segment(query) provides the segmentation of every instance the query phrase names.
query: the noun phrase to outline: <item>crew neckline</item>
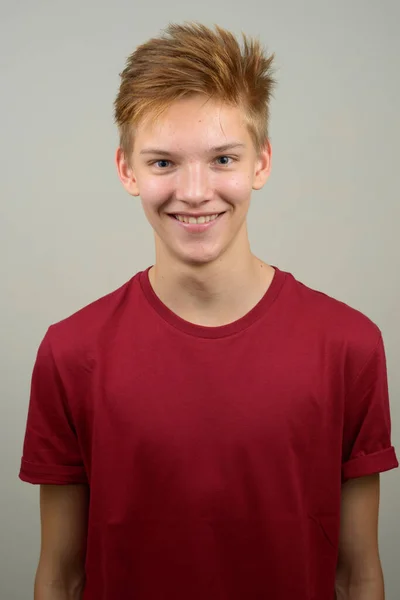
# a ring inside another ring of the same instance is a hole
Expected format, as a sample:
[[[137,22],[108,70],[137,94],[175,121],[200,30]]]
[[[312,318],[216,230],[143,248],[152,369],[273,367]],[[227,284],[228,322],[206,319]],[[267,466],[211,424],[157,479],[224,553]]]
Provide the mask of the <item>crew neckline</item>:
[[[190,322],[180,317],[165,305],[157,295],[154,290],[150,282],[149,276],[149,272],[152,266],[139,273],[139,281],[143,292],[148,302],[161,318],[175,328],[194,336],[204,338],[222,338],[235,334],[248,328],[264,315],[273,303],[279,294],[286,278],[286,273],[273,265],[275,272],[270,285],[263,296],[253,308],[242,317],[233,322],[219,326],[204,326]]]

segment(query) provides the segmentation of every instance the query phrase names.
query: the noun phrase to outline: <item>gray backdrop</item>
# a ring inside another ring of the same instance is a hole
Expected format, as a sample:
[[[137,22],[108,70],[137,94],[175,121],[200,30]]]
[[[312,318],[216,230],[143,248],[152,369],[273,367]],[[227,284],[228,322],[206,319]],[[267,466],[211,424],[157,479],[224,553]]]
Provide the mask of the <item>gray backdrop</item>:
[[[263,259],[295,274],[301,281],[346,302],[366,313],[382,328],[386,345],[392,403],[393,440],[400,452],[400,415],[398,395],[400,390],[399,239],[400,212],[397,175],[399,171],[400,3],[396,0],[301,0],[254,0],[222,2],[207,0],[192,5],[186,0],[139,2],[119,0],[18,0],[0,3],[0,161],[0,236],[1,302],[0,319],[0,460],[1,482],[0,507],[0,596],[2,600],[30,599],[39,546],[38,488],[22,483],[17,479],[29,396],[30,378],[37,347],[49,325],[121,285],[137,271],[153,263],[153,234],[141,211],[140,201],[125,194],[117,178],[113,157],[118,137],[113,123],[112,106],[125,58],[134,48],[172,21],[197,20],[260,36],[270,50],[276,51],[279,83],[272,108],[273,173],[264,190],[255,194],[249,218],[253,251]],[[380,537],[388,600],[399,598],[400,485],[397,470],[382,476]]]

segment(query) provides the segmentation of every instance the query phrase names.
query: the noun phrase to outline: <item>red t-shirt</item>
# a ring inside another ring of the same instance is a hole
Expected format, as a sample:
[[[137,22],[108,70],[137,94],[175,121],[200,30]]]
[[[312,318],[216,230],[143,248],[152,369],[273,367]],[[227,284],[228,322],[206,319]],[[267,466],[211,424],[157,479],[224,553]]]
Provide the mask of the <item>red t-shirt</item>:
[[[390,420],[384,347],[379,329],[363,314],[297,281],[291,274],[276,269],[272,284],[260,302],[243,318],[222,327],[204,327],[186,322],[170,311],[155,295],[145,270],[117,290],[49,328],[39,348],[33,373],[30,405],[20,478],[35,484],[88,483],[91,491],[84,600],[254,600],[269,598],[276,600],[326,600],[333,597],[338,545],[341,484],[347,479],[388,470],[398,466],[390,438]]]

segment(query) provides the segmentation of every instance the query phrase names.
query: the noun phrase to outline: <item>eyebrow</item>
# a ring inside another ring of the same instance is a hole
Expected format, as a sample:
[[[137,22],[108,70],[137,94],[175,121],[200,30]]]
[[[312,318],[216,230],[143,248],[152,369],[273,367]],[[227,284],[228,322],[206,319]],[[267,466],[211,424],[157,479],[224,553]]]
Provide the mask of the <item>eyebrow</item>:
[[[226,152],[227,150],[231,150],[237,148],[244,148],[247,146],[243,143],[239,142],[231,142],[226,144],[218,146],[211,147],[208,151],[210,153],[217,153]],[[140,151],[140,155],[151,154],[166,156],[170,156],[176,153],[174,153],[160,148],[145,148]]]

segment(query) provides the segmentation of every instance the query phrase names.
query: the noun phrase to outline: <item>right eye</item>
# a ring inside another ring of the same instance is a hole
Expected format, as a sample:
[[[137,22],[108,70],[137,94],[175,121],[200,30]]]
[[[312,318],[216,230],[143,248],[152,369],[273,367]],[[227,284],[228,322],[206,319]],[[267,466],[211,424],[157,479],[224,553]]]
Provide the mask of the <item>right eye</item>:
[[[170,167],[170,161],[169,161],[165,159],[161,159],[150,163],[155,166],[157,166],[160,170],[167,168],[169,165]]]

